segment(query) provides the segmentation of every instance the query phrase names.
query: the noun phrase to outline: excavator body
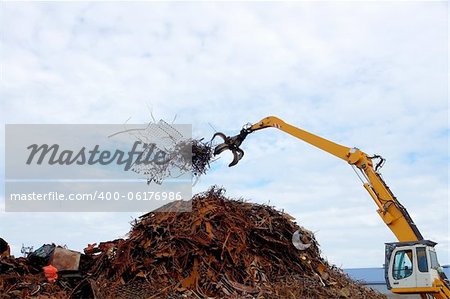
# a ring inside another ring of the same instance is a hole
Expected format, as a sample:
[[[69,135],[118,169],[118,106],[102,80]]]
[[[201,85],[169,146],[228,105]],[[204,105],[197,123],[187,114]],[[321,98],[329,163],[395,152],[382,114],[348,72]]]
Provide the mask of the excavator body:
[[[385,258],[385,277],[387,286],[393,293],[402,294],[419,294],[421,298],[450,299],[450,289],[449,282],[438,262],[434,247],[437,243],[425,240],[406,209],[397,199],[384,181],[379,171],[386,160],[378,155],[370,156],[357,148],[346,147],[291,125],[276,117],[269,116],[254,124],[248,124],[244,126],[238,135],[230,137],[222,133],[216,133],[213,138],[220,137],[225,141],[215,148],[214,154],[218,155],[225,150],[231,150],[234,156],[233,160],[228,166],[235,166],[244,156],[244,152],[240,147],[245,138],[251,133],[263,129],[272,127],[280,130],[316,147],[345,161],[352,166],[377,207],[377,212],[383,221],[393,233],[400,242],[392,243],[386,243]],[[304,244],[300,235],[297,231],[292,238],[293,245],[300,250],[305,250],[309,244]],[[375,160],[379,161],[374,165]]]

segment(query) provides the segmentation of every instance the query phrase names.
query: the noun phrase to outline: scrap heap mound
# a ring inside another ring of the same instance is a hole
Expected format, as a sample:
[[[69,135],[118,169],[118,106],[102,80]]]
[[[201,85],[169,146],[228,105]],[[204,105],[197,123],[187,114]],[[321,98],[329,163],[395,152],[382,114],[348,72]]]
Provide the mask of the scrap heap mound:
[[[152,212],[144,215],[134,223],[128,239],[117,241],[114,246],[97,255],[90,271],[91,278],[91,287],[97,298],[288,298],[367,298],[376,299],[385,297],[351,280],[339,269],[330,265],[320,257],[318,245],[312,233],[295,224],[292,217],[268,206],[227,199],[220,188],[212,188],[207,192],[197,195],[188,203],[192,205],[192,212],[179,213],[173,212],[158,213]],[[291,242],[292,234],[299,228],[303,236],[301,241],[312,244],[307,250],[301,251],[295,248]],[[168,206],[172,211],[180,202]]]
[[[84,298],[106,299],[115,298],[259,298],[335,298],[380,299],[386,297],[367,288],[347,277],[340,269],[330,265],[320,257],[319,247],[312,233],[294,223],[292,217],[271,207],[226,198],[221,188],[212,188],[206,192],[195,196],[189,201],[180,201],[169,204],[156,211],[144,215],[135,221],[127,239],[120,239],[101,243],[97,246],[90,244],[81,257],[80,268],[77,273],[58,273],[59,277],[54,284],[47,281],[41,267],[49,263],[38,263],[31,258],[0,258],[0,299],[25,298]],[[311,244],[307,249],[302,251],[295,248],[291,241],[292,234],[300,229],[303,244]],[[192,206],[192,212],[173,212],[186,210],[186,205]]]

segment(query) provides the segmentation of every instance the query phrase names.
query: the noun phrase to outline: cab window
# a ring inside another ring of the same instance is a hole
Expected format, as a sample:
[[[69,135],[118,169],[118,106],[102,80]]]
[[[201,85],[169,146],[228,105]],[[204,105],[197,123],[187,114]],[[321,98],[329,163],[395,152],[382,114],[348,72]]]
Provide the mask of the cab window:
[[[416,250],[417,258],[417,262],[418,268],[420,272],[428,272],[428,264],[425,247],[418,247]]]
[[[431,250],[430,251],[430,256],[431,264],[431,268],[437,270],[440,266],[438,262],[437,256],[435,251]]]
[[[412,273],[413,268],[412,270],[413,265],[412,260],[412,254],[413,254],[412,250],[403,250],[396,252],[394,257],[393,278],[397,280],[402,279],[409,277]]]

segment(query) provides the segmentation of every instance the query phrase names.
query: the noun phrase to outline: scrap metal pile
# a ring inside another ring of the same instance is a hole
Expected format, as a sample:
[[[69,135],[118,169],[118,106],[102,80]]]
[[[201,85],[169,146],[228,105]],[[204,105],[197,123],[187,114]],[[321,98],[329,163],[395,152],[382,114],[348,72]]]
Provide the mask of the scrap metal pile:
[[[0,299],[21,298],[36,298],[43,299],[52,298],[63,299],[69,297],[73,287],[77,285],[83,278],[80,274],[76,274],[71,277],[67,276],[63,278],[62,276],[55,283],[51,283],[46,279],[42,266],[45,264],[31,258],[23,258],[4,257],[0,259]]]
[[[204,142],[203,139],[192,139],[192,173],[194,177],[199,177],[207,172],[206,171],[210,168],[210,163],[213,158],[213,149],[210,142]]]
[[[148,183],[154,182],[160,184],[165,180],[169,178],[177,178],[188,173],[197,179],[209,169],[210,163],[213,159],[213,152],[212,143],[203,141],[203,138],[199,139],[195,139],[185,136],[172,124],[167,123],[163,119],[156,122],[152,122],[141,128],[128,129],[111,135],[112,137],[126,133],[130,136],[132,141],[137,141],[145,145],[145,149],[141,153],[139,159],[133,163],[131,170],[146,177]],[[151,156],[154,151],[162,153],[163,160],[156,163],[148,163],[141,161],[146,159]]]
[[[180,297],[201,298],[212,297],[245,298],[384,298],[352,281],[338,269],[329,266],[320,256],[318,245],[312,233],[302,229],[303,242],[313,244],[305,251],[299,251],[292,244],[291,239],[294,232],[300,228],[292,221],[292,217],[268,206],[227,199],[223,194],[223,189],[213,188],[208,191],[192,198],[192,213],[150,213],[143,216],[134,225],[128,239],[118,244],[117,249],[114,255],[103,254],[98,261],[99,267],[105,269],[98,278],[102,289],[114,296],[120,296],[129,284],[131,290],[142,284],[144,291],[136,295],[146,298],[176,298]]]
[[[84,279],[66,290],[66,297],[75,298],[359,298],[377,299],[386,297],[351,280],[339,269],[330,265],[320,257],[319,247],[312,233],[295,224],[292,217],[267,206],[226,198],[221,188],[212,188],[207,192],[194,196],[188,204],[192,204],[192,212],[152,212],[144,215],[135,221],[127,239],[102,243],[98,246],[91,245],[86,249],[82,259]],[[304,244],[312,244],[305,250],[301,251],[295,248],[291,241],[293,233],[300,229]],[[11,287],[3,274],[0,277],[0,294]],[[176,202],[169,207],[172,211],[181,202]],[[5,296],[0,298],[22,298],[11,296]],[[16,280],[16,284],[27,280]],[[56,291],[61,291],[65,287],[59,287]]]

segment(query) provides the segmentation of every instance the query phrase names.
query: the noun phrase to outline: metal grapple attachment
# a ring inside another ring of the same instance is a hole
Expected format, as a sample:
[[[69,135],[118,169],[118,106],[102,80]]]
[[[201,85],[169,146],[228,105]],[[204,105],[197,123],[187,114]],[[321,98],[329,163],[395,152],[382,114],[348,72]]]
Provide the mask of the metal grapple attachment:
[[[214,156],[221,154],[224,150],[230,150],[234,156],[233,160],[229,165],[229,168],[237,164],[241,160],[244,155],[243,150],[239,148],[242,143],[246,137],[252,131],[248,127],[244,127],[238,135],[230,137],[220,132],[214,133],[212,140],[217,137],[221,137],[224,141],[224,142],[216,146],[214,150]]]

